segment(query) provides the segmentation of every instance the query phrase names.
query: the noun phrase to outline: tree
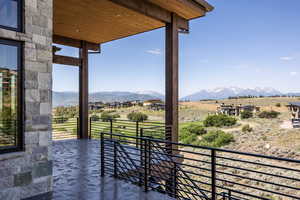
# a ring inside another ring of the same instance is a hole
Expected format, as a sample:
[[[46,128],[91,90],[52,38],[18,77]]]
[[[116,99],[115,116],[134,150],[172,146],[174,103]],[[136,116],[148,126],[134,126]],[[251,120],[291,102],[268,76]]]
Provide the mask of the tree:
[[[115,119],[120,117],[120,115],[118,114],[112,114],[108,112],[102,112],[101,117],[100,117],[103,122],[107,122],[112,120],[116,120]]]
[[[145,121],[149,118],[148,117],[146,114],[139,112],[131,112],[133,113],[129,113],[127,116],[127,117],[130,121],[141,122]]]

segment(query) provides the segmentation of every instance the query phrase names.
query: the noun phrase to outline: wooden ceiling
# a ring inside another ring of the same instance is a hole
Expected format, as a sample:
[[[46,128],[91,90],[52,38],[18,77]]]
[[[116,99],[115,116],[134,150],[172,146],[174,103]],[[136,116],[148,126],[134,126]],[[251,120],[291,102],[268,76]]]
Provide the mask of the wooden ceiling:
[[[54,0],[54,29],[53,34],[79,40],[83,40],[94,43],[103,43],[152,30],[165,26],[165,23],[159,20],[147,16],[120,5],[109,0]],[[209,10],[199,4],[199,0],[144,0],[176,14],[186,19],[191,19],[205,15],[205,12]]]

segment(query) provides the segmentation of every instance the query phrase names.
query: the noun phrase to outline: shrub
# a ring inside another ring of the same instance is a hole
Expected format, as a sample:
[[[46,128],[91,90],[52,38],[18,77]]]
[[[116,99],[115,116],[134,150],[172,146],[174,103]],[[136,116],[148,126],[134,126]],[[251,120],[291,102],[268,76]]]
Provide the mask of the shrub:
[[[276,103],[275,106],[277,107],[281,107],[281,104],[280,103]]]
[[[180,141],[186,144],[195,144],[198,140],[198,136],[202,135],[207,133],[203,126],[194,124],[191,124],[191,125],[184,127],[180,130],[180,132],[179,137]]]
[[[203,146],[216,147],[221,147],[230,143],[234,141],[234,137],[233,135],[229,133],[224,133],[226,132],[219,130],[215,130],[217,131],[211,131],[206,134],[202,136],[202,140],[198,143]]]
[[[101,118],[97,115],[95,114],[91,116],[91,121],[99,121],[100,119]]]
[[[220,114],[222,115],[213,115],[207,116],[207,117],[203,122],[204,126],[207,127],[216,126],[214,127],[230,126],[235,125],[237,121],[235,118],[226,115]]]
[[[127,117],[130,121],[141,122],[145,121],[149,118],[148,117],[147,115],[140,112],[131,112],[133,113],[129,113],[127,116]]]
[[[243,133],[248,132],[252,132],[253,130],[252,126],[251,128],[249,124],[247,124],[242,127],[242,132],[245,132]]]
[[[241,119],[246,119],[254,117],[253,116],[253,112],[249,111],[244,111],[240,113],[241,115]]]
[[[67,117],[63,117],[61,118],[53,118],[53,122],[57,124],[61,124],[67,122],[68,120],[68,118]]]
[[[258,117],[263,118],[271,119],[272,118],[277,118],[280,113],[281,112],[273,111],[264,111],[260,113],[259,113]]]
[[[107,122],[111,120],[113,120],[120,117],[120,115],[116,114],[111,114],[107,112],[102,112],[101,117],[100,117],[103,122]]]

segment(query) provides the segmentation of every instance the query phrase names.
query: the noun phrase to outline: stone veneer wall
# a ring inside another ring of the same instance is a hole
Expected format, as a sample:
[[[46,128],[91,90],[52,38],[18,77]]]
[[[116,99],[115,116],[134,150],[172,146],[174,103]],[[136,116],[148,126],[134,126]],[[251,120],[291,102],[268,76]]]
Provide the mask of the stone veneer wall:
[[[24,0],[24,9],[25,33],[20,33],[2,29],[0,27],[0,38],[7,39],[11,39],[24,42],[24,53],[23,66],[25,70],[25,120],[24,124],[25,144],[25,152],[18,152],[14,153],[0,154],[0,200],[6,200],[24,199],[42,194],[51,194],[52,186],[52,179],[51,132],[52,82],[52,58],[53,0]],[[35,199],[44,199],[39,196]]]

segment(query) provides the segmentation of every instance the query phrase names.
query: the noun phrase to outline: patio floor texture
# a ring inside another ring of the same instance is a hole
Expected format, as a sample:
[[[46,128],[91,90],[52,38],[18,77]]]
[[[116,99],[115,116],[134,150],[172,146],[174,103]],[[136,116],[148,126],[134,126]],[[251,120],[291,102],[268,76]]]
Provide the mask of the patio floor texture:
[[[57,141],[53,143],[53,158],[54,162],[53,171],[53,177],[54,181],[53,186],[53,200],[157,200],[171,200],[174,199],[160,193],[152,191],[145,193],[141,187],[110,177],[106,177],[102,178],[100,175],[100,142],[96,140],[66,140],[64,141]]]

